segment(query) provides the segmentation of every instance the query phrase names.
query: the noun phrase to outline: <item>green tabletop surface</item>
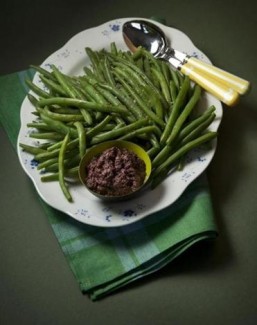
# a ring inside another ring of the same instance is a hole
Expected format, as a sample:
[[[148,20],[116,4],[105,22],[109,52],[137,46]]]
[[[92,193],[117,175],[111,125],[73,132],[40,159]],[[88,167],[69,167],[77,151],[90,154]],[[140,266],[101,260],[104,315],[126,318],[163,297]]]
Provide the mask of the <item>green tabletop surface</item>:
[[[0,14],[0,77],[28,69],[30,64],[39,65],[52,53],[59,49],[73,36],[81,31],[117,18],[136,17],[154,18],[180,30],[190,37],[196,47],[206,54],[215,65],[251,81],[251,91],[241,98],[239,103],[233,109],[223,105],[223,117],[219,130],[217,151],[207,170],[207,174],[214,215],[219,235],[214,241],[201,241],[193,245],[182,254],[159,270],[123,287],[98,301],[92,301],[88,295],[82,293],[61,249],[32,183],[21,167],[15,150],[0,120],[0,267],[0,325],[23,324],[86,324],[90,325],[107,324],[117,325],[216,324],[257,324],[257,260],[256,256],[257,246],[257,98],[256,90],[257,76],[256,55],[257,51],[256,32],[257,25],[256,6],[254,0],[196,1],[161,0],[145,1],[102,0],[90,1],[12,1],[2,0]]]

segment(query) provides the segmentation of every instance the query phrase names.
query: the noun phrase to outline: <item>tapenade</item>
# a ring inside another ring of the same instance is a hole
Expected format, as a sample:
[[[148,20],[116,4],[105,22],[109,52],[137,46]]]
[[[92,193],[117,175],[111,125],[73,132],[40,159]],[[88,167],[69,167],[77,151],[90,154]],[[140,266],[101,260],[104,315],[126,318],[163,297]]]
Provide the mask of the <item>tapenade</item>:
[[[129,194],[137,190],[144,182],[146,174],[146,169],[145,162],[134,153],[125,148],[121,148],[114,146],[104,151],[92,159],[86,168],[86,185],[92,191],[105,196],[121,196]]]

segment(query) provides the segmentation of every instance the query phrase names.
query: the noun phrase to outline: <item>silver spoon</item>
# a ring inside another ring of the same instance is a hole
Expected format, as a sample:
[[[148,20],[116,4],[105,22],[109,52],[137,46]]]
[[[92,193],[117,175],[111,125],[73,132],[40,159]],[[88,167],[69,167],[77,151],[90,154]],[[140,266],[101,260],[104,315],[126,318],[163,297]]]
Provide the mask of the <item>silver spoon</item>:
[[[137,48],[141,46],[158,58],[166,60],[172,64],[172,66],[179,70],[184,74],[189,76],[190,79],[197,83],[220,100],[229,106],[233,106],[239,99],[239,94],[244,94],[249,88],[249,82],[227,72],[181,52],[170,47],[163,31],[155,24],[148,21],[140,20],[132,20],[123,24],[123,37],[129,49],[133,52],[135,52]]]

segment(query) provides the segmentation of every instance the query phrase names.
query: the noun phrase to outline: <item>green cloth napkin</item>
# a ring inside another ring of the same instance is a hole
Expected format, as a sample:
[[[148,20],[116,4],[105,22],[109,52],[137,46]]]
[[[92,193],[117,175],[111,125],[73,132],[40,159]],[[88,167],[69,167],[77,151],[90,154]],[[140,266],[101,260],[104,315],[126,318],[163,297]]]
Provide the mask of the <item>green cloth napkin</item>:
[[[204,177],[200,177],[193,182],[180,198],[170,207],[133,224],[116,228],[105,228],[90,226],[80,223],[68,216],[52,208],[40,199],[53,230],[70,267],[73,272],[82,292],[88,294],[92,300],[100,299],[117,289],[160,269],[198,241],[205,239],[216,238],[217,232],[207,183]],[[16,148],[17,140],[20,124],[20,106],[28,90],[24,82],[25,78],[32,78],[33,74],[32,70],[27,70],[0,77],[0,120],[12,144]]]

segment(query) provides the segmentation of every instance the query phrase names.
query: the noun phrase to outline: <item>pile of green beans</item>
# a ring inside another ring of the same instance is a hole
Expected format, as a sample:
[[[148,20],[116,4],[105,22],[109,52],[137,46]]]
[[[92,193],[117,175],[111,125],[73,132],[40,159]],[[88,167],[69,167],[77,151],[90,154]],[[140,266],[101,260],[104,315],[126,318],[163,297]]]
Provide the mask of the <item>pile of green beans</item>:
[[[30,90],[28,98],[34,107],[35,121],[28,123],[27,127],[32,129],[30,137],[42,140],[40,146],[31,146],[20,143],[21,148],[34,156],[34,160],[38,162],[38,170],[43,171],[42,182],[59,181],[62,191],[67,199],[72,202],[68,180],[78,178],[78,168],[80,160],[88,149],[95,145],[108,140],[120,139],[132,141],[144,147],[147,151],[152,161],[153,171],[151,177],[152,189],[156,186],[175,168],[180,165],[183,158],[189,151],[211,140],[217,136],[216,132],[208,131],[208,127],[215,118],[215,107],[211,106],[201,114],[197,115],[197,107],[202,91],[199,86],[191,83],[189,78],[172,69],[166,62],[156,59],[141,47],[134,53],[119,50],[115,43],[111,43],[109,50],[104,49],[97,51],[90,48],[84,48],[90,60],[90,66],[85,66],[83,74],[79,76],[70,76],[63,73],[53,64],[50,72],[39,66],[31,66],[38,73],[44,87],[40,88],[30,80],[25,80]]]

